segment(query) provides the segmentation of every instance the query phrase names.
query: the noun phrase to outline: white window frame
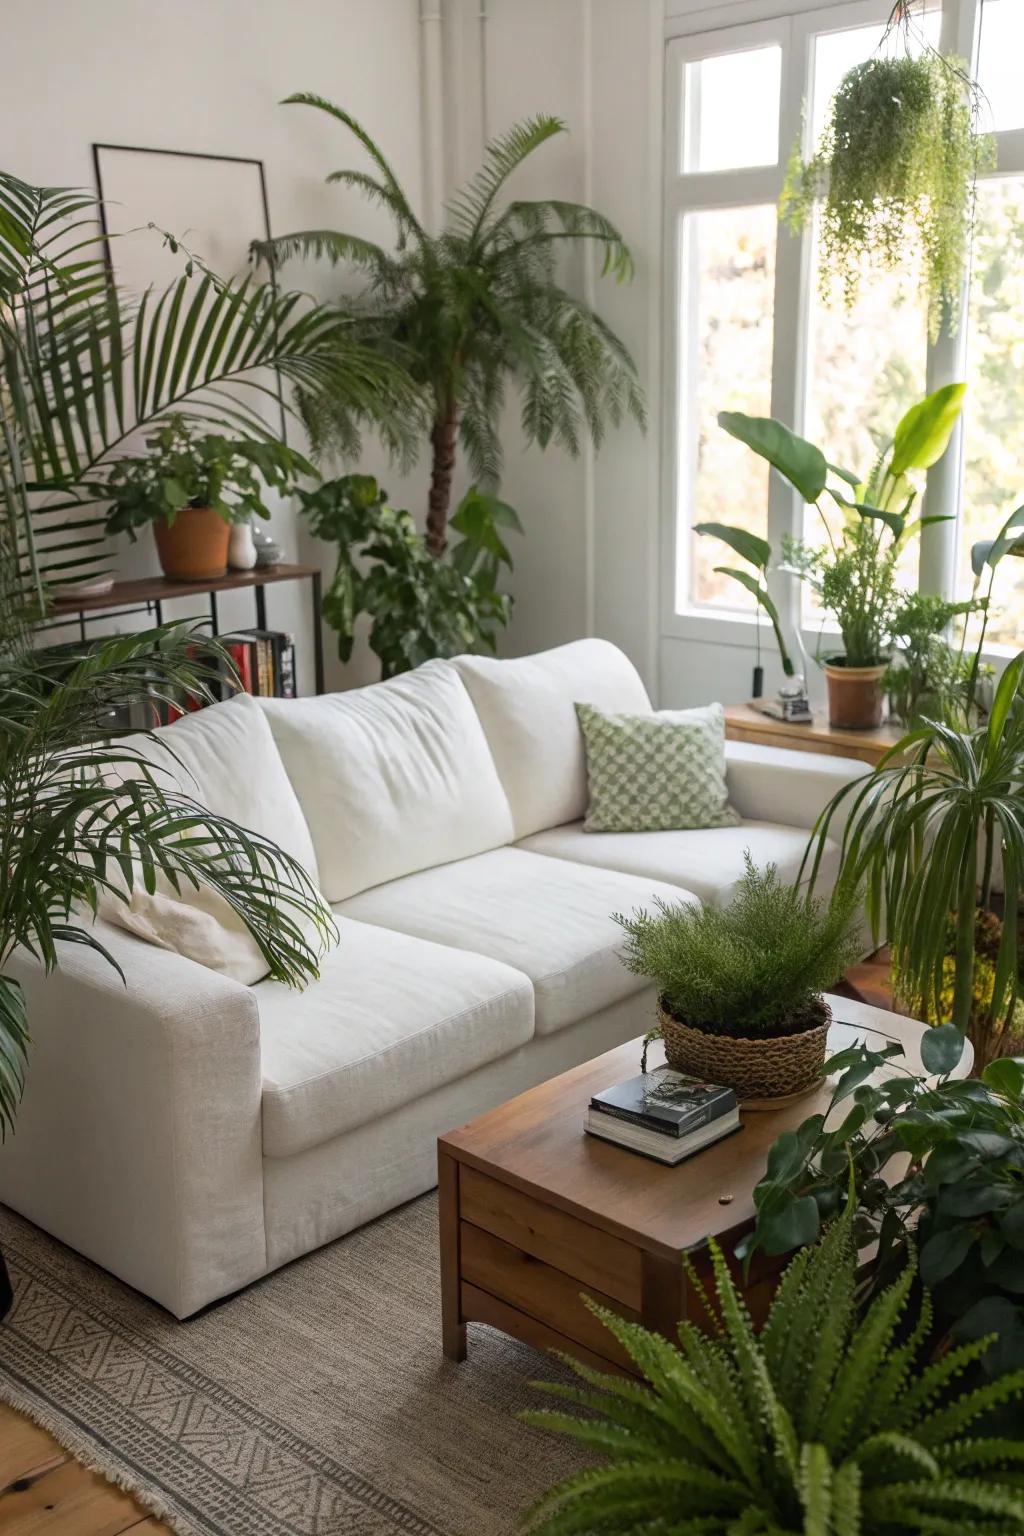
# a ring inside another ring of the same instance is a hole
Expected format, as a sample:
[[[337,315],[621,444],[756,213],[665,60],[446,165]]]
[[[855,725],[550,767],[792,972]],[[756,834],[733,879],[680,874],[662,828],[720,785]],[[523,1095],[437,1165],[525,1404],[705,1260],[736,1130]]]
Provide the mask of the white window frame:
[[[688,558],[690,531],[678,517],[680,485],[689,468],[679,439],[680,407],[687,396],[681,374],[685,365],[678,324],[681,262],[680,239],[684,215],[708,209],[778,202],[790,149],[800,133],[804,100],[812,101],[814,42],[823,33],[886,24],[892,0],[727,0],[711,10],[698,8],[700,0],[668,0],[665,31],[664,232],[664,314],[671,319],[664,352],[664,398],[661,636],[750,648],[759,617],[754,613],[689,603],[677,610],[679,560]],[[781,46],[778,161],[774,166],[688,173],[681,170],[684,65],[721,54],[746,51],[772,43]],[[780,227],[776,246],[770,414],[803,430],[810,310],[814,284],[809,230],[796,237]],[[927,474],[924,507],[930,513],[957,513],[957,521],[931,525],[921,536],[920,579],[922,590],[953,595],[963,480],[963,439],[971,418],[969,401],[945,457]],[[941,48],[974,62],[977,58],[982,0],[942,0]],[[965,281],[962,324],[953,338],[944,333],[927,348],[927,389],[965,376],[968,341]],[[802,534],[804,505],[777,475],[770,476],[766,535],[776,551],[784,533]],[[984,179],[1024,176],[1024,128],[996,133],[996,166]],[[803,624],[799,583],[771,572],[768,581],[788,634]],[[802,639],[809,652],[839,636],[836,631],[803,630]],[[804,125],[805,150],[810,151],[810,124]],[[1008,649],[992,646],[996,662]],[[734,24],[722,27],[723,10]]]

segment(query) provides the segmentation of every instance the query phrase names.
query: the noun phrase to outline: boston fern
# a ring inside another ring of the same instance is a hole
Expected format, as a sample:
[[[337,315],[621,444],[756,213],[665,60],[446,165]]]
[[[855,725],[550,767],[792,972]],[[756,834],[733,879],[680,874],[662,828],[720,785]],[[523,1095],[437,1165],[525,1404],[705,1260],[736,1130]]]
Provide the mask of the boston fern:
[[[588,1415],[551,1411],[526,1414],[532,1424],[566,1435],[605,1458],[602,1464],[575,1474],[547,1493],[527,1518],[537,1536],[809,1536],[909,1536],[913,1533],[1024,1533],[1024,1442],[986,1437],[981,1421],[995,1406],[1024,1403],[1024,1371],[972,1390],[961,1387],[959,1378],[985,1348],[984,1341],[956,1346],[935,1364],[921,1359],[932,1307],[926,1293],[919,1302],[911,1266],[859,1316],[855,1299],[857,1256],[849,1211],[814,1249],[805,1249],[787,1267],[761,1335],[757,1336],[720,1251],[713,1245],[717,1331],[708,1336],[691,1322],[680,1323],[678,1347],[632,1322],[593,1307],[643,1376],[643,1384],[565,1360],[586,1385],[539,1384]]]
[[[487,489],[498,484],[502,461],[499,427],[509,382],[520,388],[524,438],[543,447],[554,440],[576,455],[585,431],[599,444],[606,426],[630,415],[642,423],[646,417],[642,393],[629,352],[598,314],[557,282],[559,253],[582,243],[597,244],[604,271],[623,281],[632,275],[632,257],[615,225],[593,208],[559,199],[504,201],[506,181],[529,156],[566,129],[559,119],[545,115],[525,120],[487,144],[481,169],[450,202],[446,227],[437,235],[424,228],[379,146],[353,117],[320,96],[302,92],[286,99],[330,114],[352,133],[372,160],[372,172],[342,168],[326,179],[359,192],[391,213],[397,230],[394,252],[354,235],[330,230],[306,230],[256,244],[255,252],[276,264],[298,256],[354,267],[369,279],[368,291],[351,310],[357,340],[388,360],[402,359],[427,402],[432,466],[426,529],[431,554],[443,552],[458,445],[462,443],[473,478]],[[325,435],[332,429],[330,401],[317,416]]]

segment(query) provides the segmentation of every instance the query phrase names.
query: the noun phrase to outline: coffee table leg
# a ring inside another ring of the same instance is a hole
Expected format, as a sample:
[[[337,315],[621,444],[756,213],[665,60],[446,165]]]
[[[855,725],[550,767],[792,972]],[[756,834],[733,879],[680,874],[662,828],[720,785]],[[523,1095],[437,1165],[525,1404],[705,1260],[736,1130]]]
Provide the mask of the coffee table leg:
[[[684,1271],[681,1259],[667,1259],[644,1250],[642,1254],[641,1269],[641,1318],[646,1327],[661,1334],[676,1343],[678,1324],[686,1314],[684,1290]]]
[[[443,1354],[449,1359],[458,1362],[466,1358],[466,1326],[461,1316],[460,1300],[459,1183],[459,1162],[439,1148],[438,1171]]]

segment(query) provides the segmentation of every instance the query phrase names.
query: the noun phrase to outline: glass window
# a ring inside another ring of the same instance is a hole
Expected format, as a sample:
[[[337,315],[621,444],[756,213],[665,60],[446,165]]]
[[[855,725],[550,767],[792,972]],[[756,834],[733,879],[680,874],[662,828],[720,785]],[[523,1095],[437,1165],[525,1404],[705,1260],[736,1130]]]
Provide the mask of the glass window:
[[[973,543],[994,537],[1011,512],[1024,502],[1024,214],[1024,177],[989,179],[979,186],[969,313],[963,492],[958,527],[958,596],[970,596],[973,581],[969,554]],[[1024,558],[1007,557],[998,568],[989,633],[993,643],[1015,646],[1024,645]]]
[[[1021,62],[1024,57],[1024,5],[1021,0],[985,0],[982,7],[978,70],[978,81],[987,99],[982,116],[982,126],[998,131],[1024,128],[1024,91],[1021,84]]]
[[[684,216],[681,243],[679,471],[679,527],[689,529],[705,519],[735,523],[763,536],[767,535],[768,466],[720,429],[716,417],[721,410],[740,410],[753,414],[770,414],[776,233],[776,209],[770,205],[697,212]],[[691,533],[688,541],[681,541],[677,607],[688,602],[737,609],[742,596],[738,585],[713,571],[727,553],[721,545]]]
[[[776,164],[779,156],[779,111],[781,68],[781,49],[777,44],[688,63],[685,67],[682,160],[683,171],[704,173]]]

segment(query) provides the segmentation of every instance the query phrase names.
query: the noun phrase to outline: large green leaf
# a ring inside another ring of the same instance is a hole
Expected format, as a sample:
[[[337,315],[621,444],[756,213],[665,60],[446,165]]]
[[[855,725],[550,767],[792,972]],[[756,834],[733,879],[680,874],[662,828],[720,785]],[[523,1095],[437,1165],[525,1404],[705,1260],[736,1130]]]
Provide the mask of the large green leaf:
[[[727,544],[742,558],[749,561],[763,573],[767,570],[771,557],[771,548],[768,542],[745,529],[716,522],[706,522],[695,525],[694,531],[699,535],[715,537]]]
[[[719,426],[764,458],[795,488],[807,503],[817,502],[825,487],[829,465],[819,449],[773,418],[753,417],[741,412],[722,412],[717,416]]]
[[[727,575],[744,587],[754,597],[771,621],[779,649],[781,662],[786,676],[791,677],[795,672],[794,666],[786,646],[778,610],[766,587],[749,572],[729,567],[718,566],[714,568],[717,573]]]
[[[1007,554],[1024,554],[1024,504],[1013,511],[994,540],[976,542],[971,548],[971,561],[974,575],[979,578],[987,564],[993,571]]]
[[[935,464],[945,451],[960,412],[966,387],[962,382],[941,387],[910,408],[896,428],[889,472],[897,477],[911,469],[924,470]]]

